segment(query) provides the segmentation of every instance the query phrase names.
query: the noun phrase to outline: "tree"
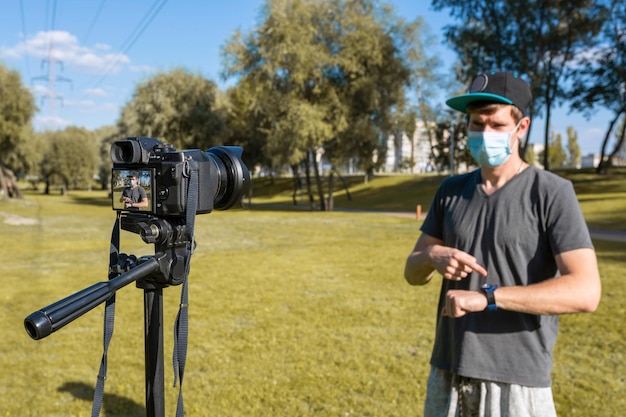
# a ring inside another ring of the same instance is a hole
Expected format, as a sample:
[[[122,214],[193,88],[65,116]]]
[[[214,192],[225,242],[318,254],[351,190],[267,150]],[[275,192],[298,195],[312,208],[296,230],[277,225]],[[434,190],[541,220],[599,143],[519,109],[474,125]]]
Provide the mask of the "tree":
[[[90,189],[97,168],[99,151],[98,146],[91,132],[83,128],[75,127],[69,127],[61,131],[50,131],[42,134],[48,144],[45,157],[41,163],[41,171],[46,183],[45,193],[49,195],[51,186],[56,183],[60,182],[62,195],[69,189],[86,188]]]
[[[581,150],[578,144],[578,135],[575,129],[571,125],[567,129],[567,136],[568,140],[567,145],[567,152],[568,156],[567,161],[567,166],[574,168],[580,167],[581,163]]]
[[[586,54],[582,54],[574,73],[569,96],[572,101],[570,108],[574,111],[580,111],[588,119],[596,112],[599,107],[603,107],[613,112],[613,116],[609,123],[602,142],[600,163],[597,168],[597,173],[605,173],[610,165],[611,155],[615,155],[619,148],[619,145],[607,157],[607,147],[611,137],[611,133],[616,129],[619,136],[619,130],[616,125],[621,116],[626,114],[626,2],[622,0],[609,0],[609,11],[602,30],[601,43]]]
[[[6,68],[0,64],[0,186],[0,198],[11,196],[21,197],[21,193],[17,185],[14,172],[25,171],[29,168],[27,159],[22,151],[31,131],[31,121],[36,109],[33,97],[27,88],[23,86],[19,74]]]
[[[267,139],[265,149],[273,166],[291,165],[303,159],[309,144],[319,144],[330,135],[330,126],[324,113],[323,97],[325,85],[321,71],[327,64],[327,58],[324,54],[312,22],[314,5],[300,1],[269,1],[264,6],[261,13],[264,18],[263,24],[245,37],[238,31],[222,50],[225,60],[224,77],[236,77],[250,89],[253,102],[248,105],[264,118],[258,122]]]
[[[621,123],[618,127],[616,131],[614,136],[616,141],[616,145],[614,150],[610,157],[611,158],[615,157],[615,156],[619,155],[623,158],[626,158],[626,114],[622,118]]]
[[[320,208],[325,208],[317,157],[321,148],[325,151],[324,155],[334,168],[351,159],[370,175],[381,162],[385,149],[383,141],[393,129],[392,113],[397,110],[410,79],[410,68],[401,51],[402,37],[411,31],[408,25],[394,17],[390,8],[371,0],[326,0],[315,2],[300,0],[267,0],[262,11],[263,24],[245,36],[238,32],[224,47],[225,77],[234,77],[252,87],[253,101],[250,105],[262,119],[258,120],[258,128],[265,136],[264,146],[273,166],[289,165],[296,168],[303,160],[305,169],[314,168]]]
[[[104,190],[109,188],[111,184],[111,170],[113,165],[110,152],[113,141],[125,139],[125,137],[122,137],[117,126],[104,126],[92,132],[95,144],[98,149],[99,158],[98,159],[97,175],[99,178],[101,189]]]
[[[237,85],[227,90],[225,99],[222,105],[218,107],[221,113],[225,128],[222,132],[224,136],[223,142],[244,147],[245,151],[242,157],[248,167],[263,166],[272,168],[272,157],[266,151],[267,137],[267,130],[264,126],[266,119],[259,109],[254,106],[253,87],[244,80]]]
[[[457,51],[465,66],[460,68],[460,79],[468,83],[471,76],[484,71],[503,69],[527,75],[536,101],[530,110],[530,117],[541,114],[541,108],[545,109],[545,137],[544,168],[549,170],[549,129],[552,107],[567,96],[563,86],[570,75],[570,64],[580,52],[585,52],[597,42],[597,36],[608,13],[602,2],[589,0],[533,0],[522,3],[517,0],[431,0],[434,10],[450,9],[452,16],[461,20],[460,24],[449,26],[446,31],[447,38]],[[523,150],[526,150],[531,135],[527,135]]]
[[[413,108],[406,109],[404,105],[400,105],[395,112],[392,113],[391,118],[391,136],[393,137],[394,149],[394,161],[393,172],[397,172],[404,168],[406,161],[403,160],[402,147],[402,143],[404,135],[410,138],[414,136],[416,129],[417,111]]]
[[[532,166],[536,164],[536,156],[534,148],[534,146],[529,146],[526,151],[523,158],[525,162]]]
[[[199,75],[193,74],[183,69],[176,69],[167,73],[160,73],[137,86],[132,99],[122,110],[118,123],[118,127],[122,136],[144,136],[155,137],[163,142],[172,144],[179,150],[190,148],[206,149],[212,146],[221,144],[217,142],[222,126],[222,122],[215,112],[216,92],[217,88],[214,82],[208,80]]]
[[[450,168],[450,174],[456,174],[460,165],[465,163],[467,166],[476,165],[467,147],[467,128],[464,117],[460,113],[456,112],[452,118],[445,118],[440,120],[433,131],[435,137],[435,141],[433,147],[433,157],[436,167],[442,171]]]
[[[430,34],[427,24],[419,17],[415,22],[410,25],[411,31],[401,38],[409,38],[405,44],[408,50],[407,57],[410,64],[411,74],[411,87],[416,96],[417,104],[411,111],[416,112],[416,120],[423,122],[430,143],[433,148],[440,146],[436,142],[436,126],[440,123],[442,118],[447,118],[451,113],[441,105],[439,97],[442,90],[457,91],[459,95],[464,93],[466,88],[455,79],[454,74],[441,74],[437,72],[440,68],[442,63],[437,53],[431,46],[439,42]],[[448,121],[453,124],[457,123],[453,117]],[[406,134],[410,137],[409,132],[407,128]],[[412,148],[411,155],[415,154]],[[437,104],[432,103],[437,100]]]
[[[19,155],[22,167],[19,171],[21,177],[27,179],[30,183],[35,191],[37,188],[42,177],[41,168],[41,164],[44,159],[49,157],[47,153],[48,144],[42,135],[33,131],[29,128],[27,137],[22,141],[20,143],[16,150],[16,154]]]
[[[328,24],[338,19],[338,13],[333,7],[326,10],[319,4],[303,1],[266,1],[261,14],[264,22],[247,36],[237,33],[224,49],[225,63],[225,76],[237,77],[248,86],[254,86],[252,107],[262,118],[256,121],[265,137],[264,148],[272,167],[291,166],[294,173],[294,190],[299,182],[298,167],[304,161],[309,199],[313,208],[314,202],[309,169],[314,168],[321,210],[325,208],[324,198],[317,161],[317,149],[346,127],[343,105],[333,88],[329,78],[333,64],[328,44],[334,35],[328,32]]]
[[[558,133],[553,130],[550,134],[549,148],[547,152],[548,156],[548,162],[552,167],[559,168],[563,166],[567,160],[567,156],[563,147],[562,142],[562,136]],[[540,157],[544,160],[546,160],[546,150],[540,152]]]

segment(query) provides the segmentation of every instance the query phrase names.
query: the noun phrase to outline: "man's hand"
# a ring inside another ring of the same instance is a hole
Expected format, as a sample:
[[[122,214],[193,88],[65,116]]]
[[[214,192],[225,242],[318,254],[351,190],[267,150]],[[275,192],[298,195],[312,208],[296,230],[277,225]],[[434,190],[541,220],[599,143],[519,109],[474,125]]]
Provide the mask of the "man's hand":
[[[487,272],[484,267],[477,262],[476,258],[469,254],[460,250],[443,245],[443,240],[422,233],[418,239],[413,250],[407,259],[405,267],[405,278],[410,285],[423,285],[429,282],[433,275],[435,270],[441,274],[446,279],[457,281],[464,279],[473,272],[477,272],[479,275],[486,276]]]
[[[467,253],[457,249],[440,245],[433,245],[430,249],[430,256],[435,269],[446,279],[454,281],[459,281],[465,278],[474,271],[483,276],[487,275],[486,269],[478,263],[475,257]]]
[[[454,318],[462,317],[471,312],[479,312],[485,310],[488,304],[486,296],[480,292],[476,291],[460,290],[450,290],[446,293],[444,309],[443,307],[442,315]]]

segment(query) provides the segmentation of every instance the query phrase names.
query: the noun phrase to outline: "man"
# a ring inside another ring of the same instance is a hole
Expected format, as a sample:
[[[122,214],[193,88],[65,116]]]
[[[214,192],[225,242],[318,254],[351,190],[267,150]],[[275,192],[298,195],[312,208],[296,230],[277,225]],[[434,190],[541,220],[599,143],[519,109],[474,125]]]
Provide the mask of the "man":
[[[120,201],[124,203],[124,209],[135,209],[148,207],[148,200],[147,195],[144,188],[139,185],[138,177],[133,175],[129,177],[129,186],[124,189],[121,196]]]
[[[468,115],[468,148],[481,169],[446,179],[438,189],[414,249],[406,261],[405,278],[411,285],[423,285],[431,281],[435,270],[442,275],[436,332],[424,416],[475,416],[545,417],[556,416],[551,389],[552,352],[558,334],[558,314],[595,311],[600,300],[601,286],[594,249],[571,183],[551,173],[526,164],[519,155],[519,145],[531,123],[527,111],[533,99],[527,82],[508,72],[480,74],[473,80],[468,94],[448,99],[447,105]]]

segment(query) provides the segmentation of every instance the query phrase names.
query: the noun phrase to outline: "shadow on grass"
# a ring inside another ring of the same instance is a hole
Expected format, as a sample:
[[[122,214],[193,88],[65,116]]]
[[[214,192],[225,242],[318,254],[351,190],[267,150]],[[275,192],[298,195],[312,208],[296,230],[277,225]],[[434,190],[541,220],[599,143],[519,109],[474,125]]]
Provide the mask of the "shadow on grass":
[[[304,212],[319,211],[319,208],[312,209],[309,204],[299,204],[295,205],[287,203],[258,203],[253,201],[251,204],[246,201],[245,205],[242,207],[246,210],[259,211],[274,211],[297,212]]]
[[[351,192],[352,201],[348,201],[342,194],[336,198],[335,207],[350,209],[356,208],[365,210],[370,209],[386,211],[414,211],[418,204],[425,208],[429,207],[438,187],[445,177],[430,177],[424,180],[418,181],[412,178],[405,181],[380,187],[362,188]]]
[[[124,416],[129,417],[142,417],[146,415],[146,411],[145,406],[137,403],[130,399],[113,394],[105,394],[104,395],[101,415],[108,417]],[[65,392],[69,393],[78,399],[93,402],[94,392],[94,388],[86,383],[80,382],[67,382],[57,389],[60,392]]]
[[[607,197],[599,194],[598,192],[597,194],[591,195],[579,195],[577,199],[581,202],[591,202],[606,201]],[[614,202],[618,200],[626,200],[626,196],[622,197],[614,197],[613,195],[614,193],[607,192],[606,194],[611,194],[611,201]]]
[[[110,198],[106,197],[99,196],[93,195],[95,196],[85,196],[69,195],[75,203],[83,205],[88,205],[104,207],[112,207],[112,203]]]

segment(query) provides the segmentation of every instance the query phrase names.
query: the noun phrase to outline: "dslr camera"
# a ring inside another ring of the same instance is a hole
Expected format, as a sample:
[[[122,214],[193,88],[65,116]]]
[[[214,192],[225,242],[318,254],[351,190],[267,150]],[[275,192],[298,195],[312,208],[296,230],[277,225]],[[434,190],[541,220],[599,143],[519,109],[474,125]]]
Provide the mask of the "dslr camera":
[[[250,179],[249,172],[241,157],[244,148],[233,146],[219,146],[213,147],[204,152],[198,149],[176,151],[172,145],[163,143],[154,138],[142,137],[129,137],[124,140],[116,141],[111,145],[112,173],[112,206],[114,210],[142,212],[159,216],[184,216],[187,210],[188,192],[191,171],[196,168],[199,176],[198,181],[197,214],[208,213],[214,209],[225,210],[230,208],[244,197],[249,187]]]

